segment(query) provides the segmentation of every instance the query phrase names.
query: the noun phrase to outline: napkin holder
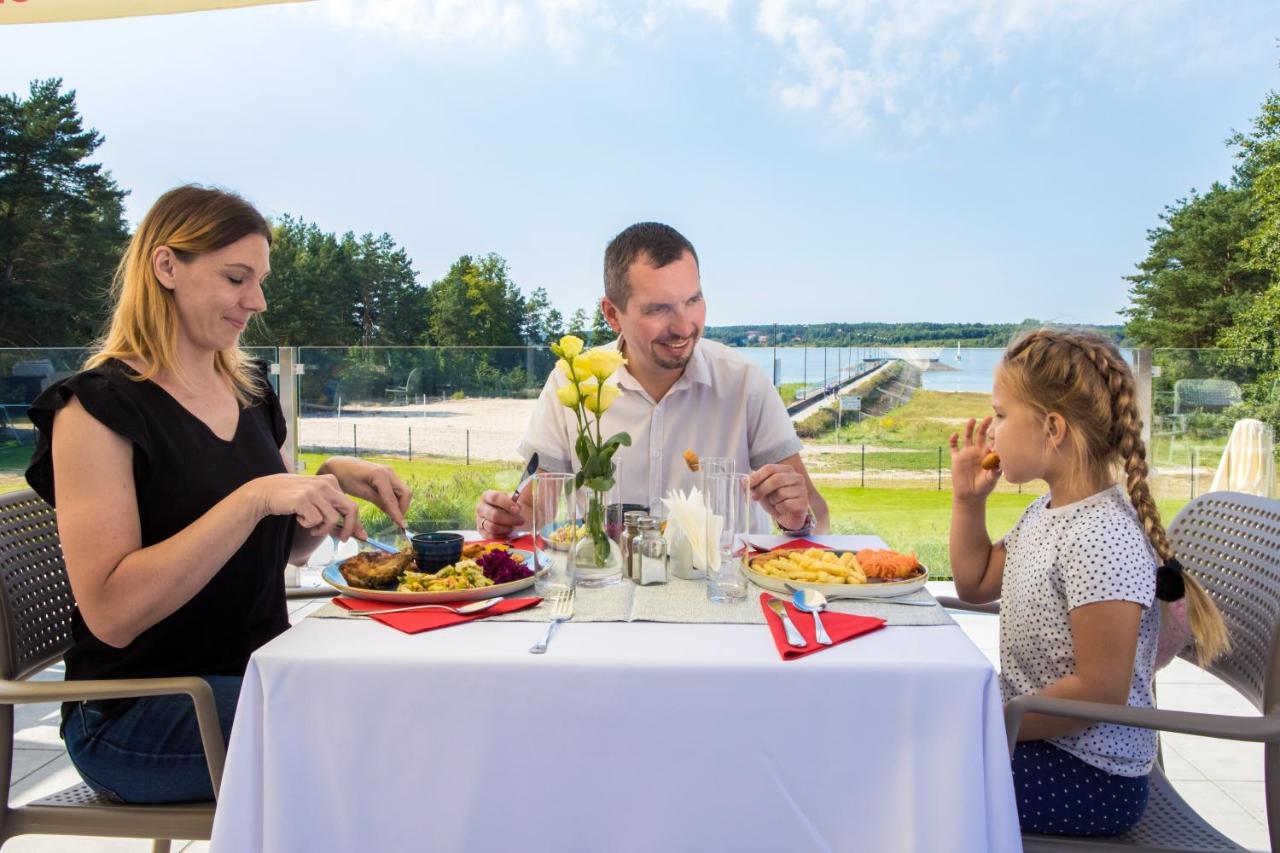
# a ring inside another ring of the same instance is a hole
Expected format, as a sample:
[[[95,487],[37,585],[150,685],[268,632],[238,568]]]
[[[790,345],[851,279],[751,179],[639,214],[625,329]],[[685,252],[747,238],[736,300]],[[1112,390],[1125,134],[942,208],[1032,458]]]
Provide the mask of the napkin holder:
[[[706,508],[701,495],[696,487],[687,494],[673,489],[663,501],[667,511],[667,526],[664,536],[667,542],[669,570],[672,576],[687,580],[705,580],[705,557],[699,559],[698,549],[705,547],[705,530]]]

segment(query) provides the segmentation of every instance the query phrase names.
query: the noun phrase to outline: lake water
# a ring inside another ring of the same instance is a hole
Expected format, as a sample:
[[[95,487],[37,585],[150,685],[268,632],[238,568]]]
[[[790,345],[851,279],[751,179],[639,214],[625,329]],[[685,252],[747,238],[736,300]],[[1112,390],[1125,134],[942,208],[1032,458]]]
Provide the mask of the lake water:
[[[900,347],[883,348],[865,347],[819,348],[791,347],[741,347],[735,349],[758,366],[778,384],[804,382],[814,387],[836,381],[836,377],[857,371],[863,359],[902,358],[909,360],[937,358],[936,367],[925,372],[922,380],[924,389],[951,392],[959,391],[989,393],[992,387],[994,371],[1004,350],[1000,348],[922,348]],[[1132,351],[1122,350],[1126,360],[1133,364]],[[772,364],[776,354],[776,374]]]

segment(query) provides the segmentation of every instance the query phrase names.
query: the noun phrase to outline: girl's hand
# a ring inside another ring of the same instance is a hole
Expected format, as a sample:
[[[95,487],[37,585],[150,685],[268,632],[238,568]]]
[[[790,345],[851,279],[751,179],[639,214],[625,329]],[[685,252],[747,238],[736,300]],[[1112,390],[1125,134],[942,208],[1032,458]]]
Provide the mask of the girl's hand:
[[[277,474],[254,479],[248,484],[256,500],[257,512],[260,517],[284,515],[294,515],[300,527],[332,534],[344,542],[354,533],[363,537],[365,533],[358,520],[358,511],[354,502],[343,492],[335,476],[323,474],[315,476]]]
[[[950,450],[954,499],[964,501],[984,501],[993,490],[1000,479],[1000,469],[986,470],[982,468],[981,461],[990,450],[988,433],[992,418],[987,416],[978,424],[975,436],[975,419],[970,419],[965,426],[963,446],[958,433],[950,436]]]
[[[372,502],[388,515],[398,528],[406,528],[405,515],[411,501],[411,492],[408,486],[387,466],[352,457],[339,456],[327,459],[317,470],[318,475],[332,475],[344,493]]]

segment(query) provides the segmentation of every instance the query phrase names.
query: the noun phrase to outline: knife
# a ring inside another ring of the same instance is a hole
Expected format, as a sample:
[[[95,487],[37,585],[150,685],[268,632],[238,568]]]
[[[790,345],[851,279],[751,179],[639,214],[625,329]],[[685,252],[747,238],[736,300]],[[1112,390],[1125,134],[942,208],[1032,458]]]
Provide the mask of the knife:
[[[523,475],[511,496],[512,501],[517,501],[520,495],[529,482],[537,472],[539,461],[538,453],[534,452],[531,457],[526,467]]]
[[[802,636],[789,616],[782,600],[772,596],[768,603],[768,607],[780,616],[788,642],[792,647],[805,647],[807,643]]]

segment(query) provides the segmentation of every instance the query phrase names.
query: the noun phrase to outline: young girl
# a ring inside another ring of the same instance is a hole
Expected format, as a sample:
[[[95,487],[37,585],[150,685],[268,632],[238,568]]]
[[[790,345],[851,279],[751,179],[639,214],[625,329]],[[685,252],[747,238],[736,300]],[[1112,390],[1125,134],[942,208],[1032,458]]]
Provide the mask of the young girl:
[[[957,593],[969,603],[1000,601],[1001,686],[1004,699],[1026,694],[1149,707],[1161,615],[1154,602],[1186,599],[1200,658],[1210,659],[1226,647],[1223,620],[1205,592],[1174,560],[1147,482],[1147,469],[1133,375],[1113,343],[1097,335],[1041,329],[1022,336],[1007,349],[995,374],[993,415],[950,438],[954,492],[950,552]],[[1147,779],[1157,750],[1155,731],[1033,714],[1023,720],[1012,768],[1023,831],[1067,835],[1113,835],[1127,830],[1140,819],[1148,797]],[[1014,484],[1045,479],[1050,493],[1034,501],[1002,541],[992,544],[987,532],[984,503],[1002,475]],[[993,469],[981,464],[992,448],[1000,459]]]

